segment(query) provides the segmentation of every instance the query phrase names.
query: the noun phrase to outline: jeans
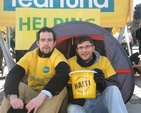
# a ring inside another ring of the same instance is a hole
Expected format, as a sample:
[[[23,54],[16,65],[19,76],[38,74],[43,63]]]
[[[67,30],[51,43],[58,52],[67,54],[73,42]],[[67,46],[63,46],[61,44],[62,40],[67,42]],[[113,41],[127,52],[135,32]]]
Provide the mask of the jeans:
[[[86,99],[86,100],[83,107],[78,105],[70,104],[69,104],[67,109],[67,113],[128,113],[125,105],[120,92],[118,88],[115,86],[111,86],[107,87],[102,93],[102,96],[101,94],[97,94],[96,98],[94,99]]]

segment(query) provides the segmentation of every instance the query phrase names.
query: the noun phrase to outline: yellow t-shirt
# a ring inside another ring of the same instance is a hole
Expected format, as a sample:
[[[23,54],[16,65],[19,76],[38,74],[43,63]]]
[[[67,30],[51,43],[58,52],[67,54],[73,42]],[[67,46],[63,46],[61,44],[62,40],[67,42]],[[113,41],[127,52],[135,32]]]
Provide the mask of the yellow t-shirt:
[[[32,87],[34,90],[41,91],[43,88],[55,74],[55,67],[62,61],[66,62],[67,64],[68,62],[62,53],[60,52],[56,49],[54,49],[54,50],[50,57],[44,58],[39,57],[38,52],[38,48],[34,50],[30,52],[29,52],[22,57],[18,63],[17,61],[17,64],[24,68],[26,72],[28,75],[28,86]]]
[[[107,59],[108,58],[104,56],[100,56],[100,58],[97,62],[92,65],[87,67],[83,67],[78,64],[77,61],[77,56],[75,56],[73,57],[68,60],[70,67],[70,71],[73,72],[71,71],[84,70],[93,70],[94,68],[98,68],[102,70],[104,72],[105,78],[107,78],[115,74],[116,73],[111,64],[111,62]],[[70,84],[70,81],[69,82]]]

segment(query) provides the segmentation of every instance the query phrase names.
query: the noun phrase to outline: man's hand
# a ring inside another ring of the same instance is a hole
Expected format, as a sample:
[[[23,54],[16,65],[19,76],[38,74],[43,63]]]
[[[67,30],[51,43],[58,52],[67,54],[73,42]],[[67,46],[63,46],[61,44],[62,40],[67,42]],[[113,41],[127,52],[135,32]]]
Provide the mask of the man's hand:
[[[47,97],[44,93],[41,92],[38,96],[34,98],[30,101],[29,102],[26,106],[26,109],[29,111],[26,113],[30,113],[34,108],[34,113],[36,113],[38,109],[42,104]]]
[[[94,78],[96,83],[96,89],[99,90],[101,91],[99,92],[104,92],[102,91],[106,88],[106,84],[103,71],[97,68],[96,67],[94,71],[98,72],[94,74]]]
[[[24,107],[24,105],[23,100],[20,99],[16,96],[18,95],[12,94],[9,96],[11,107],[12,105],[13,109],[23,109]]]

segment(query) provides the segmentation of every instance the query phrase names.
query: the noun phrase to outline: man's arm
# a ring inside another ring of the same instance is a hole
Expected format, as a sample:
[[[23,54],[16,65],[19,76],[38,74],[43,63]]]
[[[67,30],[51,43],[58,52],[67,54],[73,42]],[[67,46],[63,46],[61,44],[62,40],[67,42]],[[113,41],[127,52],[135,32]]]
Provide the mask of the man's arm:
[[[19,83],[25,74],[25,70],[20,66],[19,65],[15,65],[10,71],[7,76],[4,88],[4,90],[6,97],[8,97],[10,99],[10,103],[13,109],[23,109],[24,105],[23,100],[22,100],[18,98],[19,94],[18,87],[19,87]]]
[[[113,85],[117,86],[120,90],[121,87],[120,84],[118,80],[118,78],[116,74],[109,77],[105,79],[103,71],[97,68],[97,69],[94,70],[98,73],[96,73],[95,72],[94,77],[96,84],[96,89],[98,90],[102,93],[105,89],[107,87]]]
[[[19,83],[24,76],[25,75],[25,71],[24,68],[20,67],[22,66],[16,65],[10,70],[10,71],[7,76],[6,79],[5,83],[4,90],[6,96],[10,94],[17,94],[15,95],[19,96],[19,92],[18,89]]]
[[[108,79],[104,79],[106,80],[106,85],[109,86],[114,85],[118,87],[120,91],[121,87],[121,86],[118,79],[118,76],[116,74],[112,76],[107,78]]]
[[[61,62],[56,66],[55,71],[56,69],[56,73],[47,84],[44,88],[43,90],[47,90],[50,91],[53,96],[56,95],[60,94],[58,93],[61,92],[64,87],[66,86],[69,79],[69,74],[70,70],[69,65],[65,62]]]

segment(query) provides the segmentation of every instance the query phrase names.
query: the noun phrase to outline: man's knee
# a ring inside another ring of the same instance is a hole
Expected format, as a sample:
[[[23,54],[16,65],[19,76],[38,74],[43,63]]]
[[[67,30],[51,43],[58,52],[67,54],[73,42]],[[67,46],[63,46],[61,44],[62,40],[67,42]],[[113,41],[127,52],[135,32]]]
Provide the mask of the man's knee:
[[[111,86],[108,86],[105,90],[106,93],[112,94],[116,94],[120,93],[120,91],[117,86],[113,86],[115,85]]]
[[[67,113],[86,113],[85,109],[81,106],[73,104],[69,104],[67,108]]]
[[[67,108],[67,112],[70,113],[74,113],[78,110],[77,109],[76,105],[69,104]]]

